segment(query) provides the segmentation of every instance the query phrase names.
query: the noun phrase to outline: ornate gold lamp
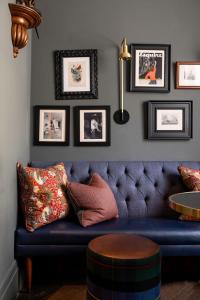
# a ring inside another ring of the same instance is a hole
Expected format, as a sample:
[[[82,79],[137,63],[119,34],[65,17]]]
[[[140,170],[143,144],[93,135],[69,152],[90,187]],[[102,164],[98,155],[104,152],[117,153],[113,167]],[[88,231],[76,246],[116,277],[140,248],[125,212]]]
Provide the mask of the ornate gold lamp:
[[[16,58],[18,54],[20,49],[26,46],[28,42],[28,29],[35,28],[37,28],[41,22],[42,17],[40,12],[35,8],[35,5],[34,0],[20,0],[22,1],[17,1],[17,4],[14,4],[8,3],[11,15],[12,24],[11,33],[13,48],[13,54],[14,58]]]
[[[120,108],[119,110],[115,112],[113,117],[115,122],[119,124],[123,124],[127,123],[129,119],[129,115],[128,111],[124,110],[124,61],[131,60],[132,57],[128,50],[128,46],[126,40],[126,38],[124,38],[121,45],[121,49],[119,57],[120,63],[120,104]]]

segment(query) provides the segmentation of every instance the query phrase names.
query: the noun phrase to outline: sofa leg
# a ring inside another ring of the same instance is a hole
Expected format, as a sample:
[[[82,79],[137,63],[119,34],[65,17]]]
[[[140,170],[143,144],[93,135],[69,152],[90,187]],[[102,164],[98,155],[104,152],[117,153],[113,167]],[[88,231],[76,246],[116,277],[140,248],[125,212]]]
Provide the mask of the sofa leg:
[[[30,292],[32,287],[32,258],[30,257],[26,257],[25,260],[25,269],[26,279],[26,283],[27,291]]]

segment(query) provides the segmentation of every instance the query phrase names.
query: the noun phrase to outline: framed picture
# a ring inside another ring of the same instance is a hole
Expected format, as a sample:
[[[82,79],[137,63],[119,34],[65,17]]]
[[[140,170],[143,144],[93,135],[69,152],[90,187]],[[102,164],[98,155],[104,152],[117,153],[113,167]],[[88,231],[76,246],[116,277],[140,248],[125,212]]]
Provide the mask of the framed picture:
[[[148,139],[157,139],[155,140],[161,139],[165,140],[169,139],[180,140],[186,140],[192,138],[192,101],[148,101]]]
[[[132,56],[130,72],[130,91],[137,92],[161,92],[165,93],[170,91],[170,75],[171,45],[159,45],[131,44],[131,52]]]
[[[81,99],[94,99],[98,98],[98,91],[97,68],[97,50],[89,49],[91,50],[64,50],[55,52],[55,75],[56,83],[55,81],[56,89],[56,100]]]
[[[200,89],[200,61],[192,62],[184,61],[180,61],[176,63],[176,88],[179,89]]]
[[[70,116],[70,106],[35,106],[34,109],[34,145],[40,145],[65,146],[69,145],[69,138]]]
[[[110,106],[78,106],[74,108],[74,113],[75,145],[77,146],[110,146]]]

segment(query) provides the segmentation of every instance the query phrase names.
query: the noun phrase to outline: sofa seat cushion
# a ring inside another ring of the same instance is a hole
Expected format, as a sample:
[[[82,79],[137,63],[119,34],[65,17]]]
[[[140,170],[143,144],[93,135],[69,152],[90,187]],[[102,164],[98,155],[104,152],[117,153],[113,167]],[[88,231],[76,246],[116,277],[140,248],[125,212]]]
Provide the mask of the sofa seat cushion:
[[[83,228],[78,223],[64,219],[60,220],[41,228],[33,233],[28,232],[22,226],[17,228],[16,233],[15,231],[16,244],[21,245],[55,245],[54,248],[58,245],[87,245],[90,240],[100,235],[111,233],[132,233],[142,235],[152,240],[161,245],[195,245],[200,244],[200,222],[185,222],[175,219],[153,218],[121,218],[100,223],[87,228]]]

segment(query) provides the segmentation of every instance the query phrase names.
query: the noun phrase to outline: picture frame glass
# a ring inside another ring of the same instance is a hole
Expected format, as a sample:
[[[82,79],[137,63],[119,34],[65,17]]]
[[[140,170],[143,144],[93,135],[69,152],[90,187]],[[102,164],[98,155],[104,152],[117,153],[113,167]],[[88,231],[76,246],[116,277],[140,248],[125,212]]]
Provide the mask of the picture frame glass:
[[[164,77],[165,71],[165,52],[164,50],[152,49],[136,49],[135,54],[135,86],[138,87],[164,87],[165,85]]]
[[[39,113],[39,142],[64,142],[66,134],[65,130],[66,130],[65,126],[66,120],[66,114],[65,110],[49,110],[41,109]]]
[[[90,57],[64,57],[63,60],[63,92],[89,92],[91,88],[90,85]]]
[[[171,56],[171,45],[167,44],[131,44],[130,48],[132,57],[130,65],[130,80],[129,84],[131,92],[155,92],[166,93],[170,92],[170,78]]]
[[[158,100],[148,101],[147,103],[148,115],[148,119],[147,138],[153,140],[188,140],[192,138],[193,119],[193,101],[189,100],[172,100],[168,101]]]
[[[200,87],[200,63],[198,64],[180,64],[179,67],[179,86],[185,86],[192,87],[196,86]]]
[[[181,109],[158,109],[160,108],[156,109],[156,131],[183,131],[184,127],[183,122],[184,115],[183,117],[183,110]]]
[[[110,128],[111,124],[110,119],[110,106],[75,106],[74,109],[74,140],[75,146],[110,146],[110,135],[111,131]]]
[[[104,110],[80,110],[80,142],[106,142],[107,137],[106,136],[106,129],[107,123],[106,125],[107,120],[106,119],[106,111]]]
[[[98,99],[98,53],[97,49],[77,49],[75,50],[59,50],[55,51],[54,55],[55,59],[55,94],[56,100],[68,100],[77,99],[75,100],[84,99]]]

